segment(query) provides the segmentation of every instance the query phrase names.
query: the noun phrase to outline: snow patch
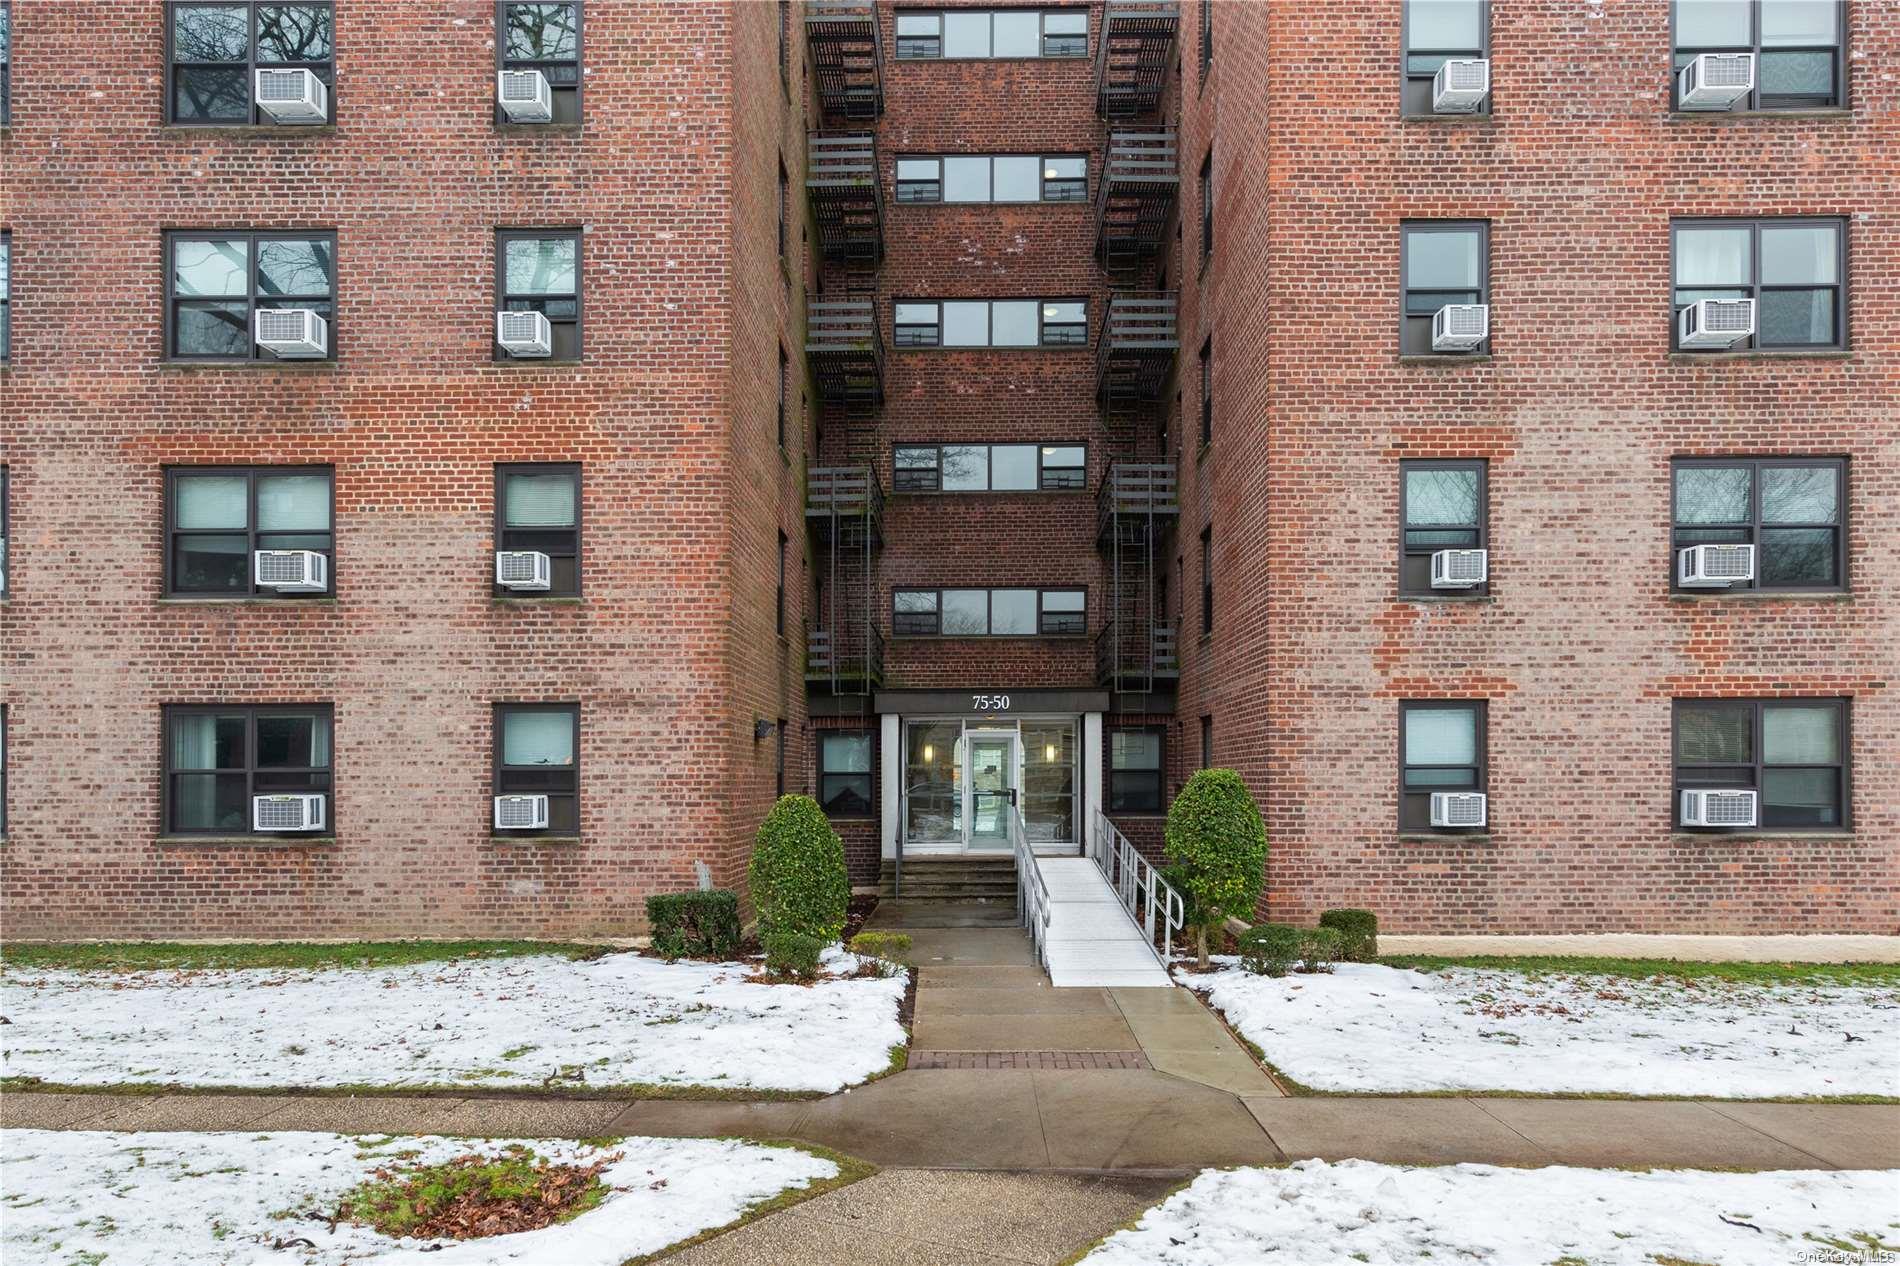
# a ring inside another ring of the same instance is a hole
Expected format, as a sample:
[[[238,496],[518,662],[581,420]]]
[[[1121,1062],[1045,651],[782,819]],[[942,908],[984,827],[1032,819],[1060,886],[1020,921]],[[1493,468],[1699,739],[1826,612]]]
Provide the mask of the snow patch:
[[[857,965],[857,958],[834,951],[824,964],[834,975],[809,986],[756,983],[754,964],[667,963],[624,952],[584,962],[544,956],[361,969],[271,969],[99,972],[0,969],[1,1074],[64,1084],[147,1083],[235,1087],[422,1086],[613,1087],[638,1083],[831,1092],[862,1081],[888,1067],[890,1049],[907,1041],[897,1016],[907,977],[838,979]]]
[[[1083,1258],[1083,1266],[1212,1266],[1284,1262],[1291,1266],[1413,1266],[1420,1261],[1517,1265],[1583,1260],[1594,1266],[1653,1266],[1658,1258],[1739,1266],[1787,1266],[1795,1261],[1825,1261],[1832,1245],[1855,1245],[1873,1261],[1872,1248],[1900,1251],[1900,1173],[1889,1171],[1792,1171],[1740,1174],[1681,1171],[1629,1172],[1571,1168],[1513,1169],[1467,1164],[1438,1168],[1396,1167],[1361,1161],[1329,1163],[1308,1160],[1280,1169],[1209,1171]]]
[[[1737,1098],[1900,1094],[1900,988],[1755,984],[1712,978],[1646,979],[1453,968],[1426,973],[1369,964],[1340,964],[1332,974],[1269,977],[1247,974],[1230,958],[1213,974],[1178,973],[1177,981],[1202,993],[1278,1070],[1314,1089],[1342,1091],[1491,1090],[1560,1093],[1599,1092]]]
[[[0,1254],[9,1266],[66,1266],[74,1262],[103,1261],[112,1266],[490,1266],[503,1263],[559,1263],[563,1266],[613,1266],[727,1223],[762,1201],[838,1174],[834,1162],[794,1149],[715,1140],[627,1138],[602,1148],[558,1140],[473,1140],[437,1137],[360,1138],[312,1131],[265,1134],[0,1130]],[[599,1206],[565,1224],[482,1240],[400,1240],[363,1227],[327,1224],[342,1195],[401,1152],[416,1151],[416,1163],[435,1163],[471,1152],[493,1154],[521,1142],[552,1162],[585,1164],[616,1151],[622,1156],[600,1175],[613,1190]]]

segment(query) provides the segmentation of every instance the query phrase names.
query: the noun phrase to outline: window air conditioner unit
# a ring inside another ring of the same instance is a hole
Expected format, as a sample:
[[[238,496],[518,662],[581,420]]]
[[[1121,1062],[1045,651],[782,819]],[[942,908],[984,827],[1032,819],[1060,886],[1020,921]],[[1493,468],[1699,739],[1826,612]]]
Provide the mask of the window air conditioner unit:
[[[551,586],[551,560],[547,554],[534,551],[497,551],[496,556],[496,583],[498,587],[524,591],[547,591]]]
[[[1683,826],[1704,827],[1751,827],[1757,825],[1757,792],[1753,790],[1723,790],[1699,789],[1681,791],[1681,817]]]
[[[1751,299],[1728,300],[1702,300],[1685,306],[1679,313],[1679,345],[1683,348],[1726,348],[1755,335],[1755,301]]]
[[[551,88],[545,74],[539,70],[503,70],[498,73],[498,103],[511,123],[547,123],[553,120]]]
[[[552,355],[551,324],[543,313],[536,311],[501,311],[496,314],[496,342],[513,357],[523,358],[546,357]]]
[[[283,592],[300,593],[323,592],[328,588],[328,558],[323,553],[304,549],[260,550],[254,552],[254,578],[257,586]]]
[[[1433,110],[1437,113],[1472,113],[1478,111],[1489,91],[1489,59],[1446,59],[1433,78]]]
[[[542,794],[529,795],[499,795],[494,797],[494,827],[498,830],[543,830],[549,826],[549,796]]]
[[[1432,350],[1437,351],[1465,351],[1479,347],[1488,336],[1488,304],[1470,305],[1445,305],[1436,312],[1432,320]]]
[[[1430,822],[1433,827],[1447,827],[1460,828],[1485,826],[1487,819],[1487,796],[1482,793],[1458,792],[1433,792],[1430,801]]]
[[[325,357],[328,353],[328,329],[326,320],[311,309],[292,308],[288,309],[258,309],[254,315],[254,335],[256,344],[283,359],[312,359]]]
[[[1680,549],[1678,583],[1681,587],[1727,587],[1737,583],[1753,581],[1755,574],[1755,547],[1750,544],[1706,544]]]
[[[328,120],[328,88],[312,70],[300,69],[259,69],[254,72],[255,98],[259,109],[279,124],[301,124],[322,123]]]
[[[1678,104],[1682,110],[1725,110],[1754,91],[1755,81],[1754,55],[1750,53],[1705,53],[1696,56],[1678,72]]]
[[[1436,550],[1431,557],[1430,582],[1434,589],[1454,589],[1469,588],[1486,583],[1488,570],[1488,551],[1483,549]]]
[[[254,830],[273,832],[300,832],[324,829],[325,823],[325,797],[321,794],[272,794],[253,796],[253,814]]]

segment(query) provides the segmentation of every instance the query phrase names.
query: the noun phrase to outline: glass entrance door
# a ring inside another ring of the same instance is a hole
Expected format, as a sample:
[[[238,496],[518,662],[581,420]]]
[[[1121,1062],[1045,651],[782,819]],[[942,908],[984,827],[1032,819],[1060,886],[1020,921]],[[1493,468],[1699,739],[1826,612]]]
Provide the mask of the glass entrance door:
[[[969,824],[968,845],[980,848],[1007,848],[1009,843],[1008,816],[1017,803],[1017,735],[1013,732],[971,731],[966,736],[965,750],[968,767],[965,785],[969,789],[970,805],[966,820]]]

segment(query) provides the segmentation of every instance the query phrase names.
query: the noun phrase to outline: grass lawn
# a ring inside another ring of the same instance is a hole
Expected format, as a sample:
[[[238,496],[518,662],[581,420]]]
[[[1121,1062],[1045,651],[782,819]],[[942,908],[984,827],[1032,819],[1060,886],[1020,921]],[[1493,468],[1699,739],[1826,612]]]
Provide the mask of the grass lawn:
[[[1377,961],[1385,966],[1431,971],[1454,967],[1516,971],[1532,974],[1568,973],[1643,979],[1658,976],[1688,979],[1718,979],[1741,983],[1900,986],[1900,964],[1853,963],[1849,964],[1717,962],[1577,956],[1559,957],[1383,955]]]
[[[404,965],[460,959],[556,955],[571,959],[602,953],[603,946],[551,941],[511,940],[406,940],[333,943],[279,942],[244,944],[199,944],[166,942],[0,943],[0,966],[43,970],[117,970],[271,968],[357,968]]]

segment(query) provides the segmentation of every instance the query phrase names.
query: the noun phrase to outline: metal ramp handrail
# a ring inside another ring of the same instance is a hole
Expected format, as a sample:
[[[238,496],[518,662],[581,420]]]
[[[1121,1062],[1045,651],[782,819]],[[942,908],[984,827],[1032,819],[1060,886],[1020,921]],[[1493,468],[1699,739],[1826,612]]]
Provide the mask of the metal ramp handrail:
[[[1020,807],[1012,805],[1007,808],[1007,827],[1017,874],[1018,918],[1029,932],[1038,964],[1046,974],[1049,970],[1046,940],[1051,917],[1050,900],[1046,883],[1027,840],[1025,825]]]
[[[1134,847],[1100,809],[1094,811],[1087,844],[1088,854],[1101,871],[1120,902],[1144,932],[1151,950],[1158,922],[1164,941],[1159,956],[1164,969],[1171,958],[1173,934],[1184,929],[1185,903],[1182,897]]]

